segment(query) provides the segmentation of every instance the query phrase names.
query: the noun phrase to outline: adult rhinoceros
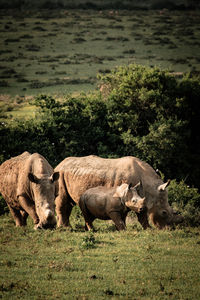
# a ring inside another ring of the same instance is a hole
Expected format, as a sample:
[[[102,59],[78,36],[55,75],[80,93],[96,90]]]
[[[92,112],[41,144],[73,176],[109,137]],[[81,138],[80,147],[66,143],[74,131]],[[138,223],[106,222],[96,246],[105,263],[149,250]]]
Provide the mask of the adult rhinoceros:
[[[59,173],[54,173],[53,169],[44,157],[37,153],[31,154],[25,151],[24,153],[6,161],[0,166],[0,191],[8,206],[17,226],[21,226],[26,225],[26,220],[28,215],[32,218],[36,228],[46,228],[56,226],[56,221],[54,212],[55,188],[55,181],[59,178]]]
[[[180,216],[175,215],[171,207],[169,206],[167,188],[169,182],[164,183],[152,167],[148,164],[135,157],[126,157],[114,159],[106,159],[91,155],[92,156],[80,157],[69,157],[63,160],[54,170],[60,173],[59,182],[59,194],[55,201],[56,202],[57,224],[59,226],[69,226],[69,218],[72,208],[75,203],[79,203],[80,198],[83,193],[90,188],[98,186],[116,187],[124,183],[135,185],[139,182],[141,183],[143,194],[139,194],[146,199],[147,212],[137,213],[138,220],[145,230],[149,225],[148,218],[160,229],[175,223],[179,223],[184,219]]]

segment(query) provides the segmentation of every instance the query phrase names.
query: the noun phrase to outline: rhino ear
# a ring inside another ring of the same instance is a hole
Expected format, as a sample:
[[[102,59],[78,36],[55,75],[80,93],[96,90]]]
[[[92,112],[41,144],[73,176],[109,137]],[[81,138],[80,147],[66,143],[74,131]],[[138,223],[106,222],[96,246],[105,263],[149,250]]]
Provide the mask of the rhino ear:
[[[135,186],[133,186],[134,189],[139,190],[142,186],[142,184],[140,180]]]
[[[158,191],[165,191],[168,186],[169,186],[170,182],[170,181],[169,179],[166,183],[162,184],[159,186],[158,187]]]
[[[116,188],[116,192],[114,193],[113,197],[118,197],[122,198],[126,196],[129,188],[129,185],[127,184],[123,184],[121,185]]]
[[[52,182],[54,182],[58,180],[59,178],[59,172],[54,172],[51,177]]]
[[[39,179],[32,173],[28,173],[28,177],[30,181],[35,183],[38,184],[39,183]]]
[[[131,189],[133,186],[131,182],[128,186],[128,189]]]
[[[136,189],[136,190],[140,197],[144,197],[144,192],[143,188],[142,181],[140,181],[132,188]]]

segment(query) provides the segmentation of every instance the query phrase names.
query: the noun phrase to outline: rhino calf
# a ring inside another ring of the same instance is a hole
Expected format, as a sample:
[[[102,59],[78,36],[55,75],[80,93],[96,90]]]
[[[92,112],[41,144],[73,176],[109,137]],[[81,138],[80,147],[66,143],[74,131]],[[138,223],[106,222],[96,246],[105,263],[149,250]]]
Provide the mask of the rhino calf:
[[[145,209],[145,198],[141,198],[138,194],[137,189],[139,187],[140,183],[133,187],[125,183],[124,183],[117,187],[108,188],[104,186],[100,186],[88,189],[80,198],[79,205],[82,211],[85,221],[85,227],[87,231],[93,229],[92,222],[97,218],[104,220],[112,220],[118,230],[126,230],[125,220],[127,215],[130,210],[132,210],[139,213]]]

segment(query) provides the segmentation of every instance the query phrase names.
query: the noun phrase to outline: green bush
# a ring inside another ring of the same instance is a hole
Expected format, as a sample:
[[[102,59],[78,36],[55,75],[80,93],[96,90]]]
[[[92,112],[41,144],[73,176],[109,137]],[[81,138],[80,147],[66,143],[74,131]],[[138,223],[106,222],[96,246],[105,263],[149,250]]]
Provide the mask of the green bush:
[[[9,210],[7,205],[5,201],[1,195],[0,196],[0,215],[2,215],[8,212]]]
[[[169,202],[175,210],[179,211],[184,217],[184,222],[186,225],[195,226],[199,226],[200,224],[200,195],[197,188],[192,188],[185,184],[183,180],[179,183],[175,180],[172,180],[170,184],[168,189],[169,191]]]
[[[102,146],[102,142],[105,146],[107,142],[107,133],[109,129],[106,119],[106,105],[98,95],[85,95],[83,94],[76,98],[68,96],[63,103],[56,102],[53,98],[45,95],[42,95],[36,98],[35,105],[39,107],[43,116],[39,126],[44,135],[49,137],[56,150],[56,157],[61,160],[67,156],[71,155],[76,156],[92,154],[97,154],[102,155],[105,150]]]
[[[96,246],[97,241],[95,239],[94,233],[90,231],[87,233],[85,233],[87,234],[83,237],[81,245],[81,248],[85,249],[89,249],[97,247]]]
[[[178,79],[168,72],[159,69],[136,65],[128,65],[130,66],[121,67],[104,76],[100,75],[102,86],[107,93],[102,92],[107,108],[107,118],[109,126],[109,134],[112,139],[113,150],[117,156],[132,155],[137,156],[151,164],[155,168],[160,169],[169,178],[177,178],[179,181],[186,177],[188,183],[199,187],[200,169],[199,171],[200,157],[200,136],[199,131],[200,99],[200,83],[197,78],[186,75],[181,79]]]
[[[44,155],[49,161],[54,166],[67,156],[78,156],[94,154],[106,157],[117,157],[131,155],[139,157],[164,173],[167,178],[175,178],[179,181],[187,177],[187,184],[199,187],[200,177],[200,136],[199,132],[200,98],[200,82],[195,78],[191,78],[187,75],[181,79],[177,79],[167,71],[163,71],[157,68],[152,68],[136,65],[121,67],[104,76],[100,75],[102,86],[106,88],[106,92],[96,93],[88,95],[83,94],[76,97],[69,96],[61,102],[57,101],[51,96],[41,95],[35,99],[34,103],[39,109],[39,119],[23,122],[13,122],[12,126],[0,124],[1,142],[0,146],[1,162],[24,151],[38,152]]]
[[[182,187],[182,180],[186,178],[186,184],[200,188],[200,141],[199,126],[200,104],[200,84],[199,79],[186,74],[182,79],[178,79],[167,71],[138,65],[130,65],[128,66],[120,67],[105,75],[100,75],[101,91],[91,94],[84,94],[74,97],[70,95],[60,101],[55,100],[52,96],[42,95],[36,97],[34,102],[39,112],[37,119],[22,122],[16,121],[5,123],[0,123],[0,134],[1,138],[0,149],[0,163],[25,151],[38,152],[46,157],[50,164],[54,167],[67,156],[80,156],[94,154],[104,157],[117,157],[129,155],[139,157],[163,173],[168,178],[175,178],[180,184],[176,192],[180,194],[177,201],[173,200],[184,210],[190,213],[193,208],[197,210],[200,206],[194,195],[190,196],[188,189]],[[195,191],[197,199],[199,199],[197,189]],[[172,194],[174,200],[177,194]]]

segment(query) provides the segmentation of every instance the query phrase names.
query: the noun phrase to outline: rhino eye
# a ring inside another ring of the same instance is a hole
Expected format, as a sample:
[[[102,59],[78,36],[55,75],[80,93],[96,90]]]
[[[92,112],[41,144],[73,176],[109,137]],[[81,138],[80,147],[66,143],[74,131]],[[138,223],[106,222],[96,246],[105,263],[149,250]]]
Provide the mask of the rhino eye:
[[[162,213],[162,214],[164,217],[167,216],[167,211],[163,210]]]

